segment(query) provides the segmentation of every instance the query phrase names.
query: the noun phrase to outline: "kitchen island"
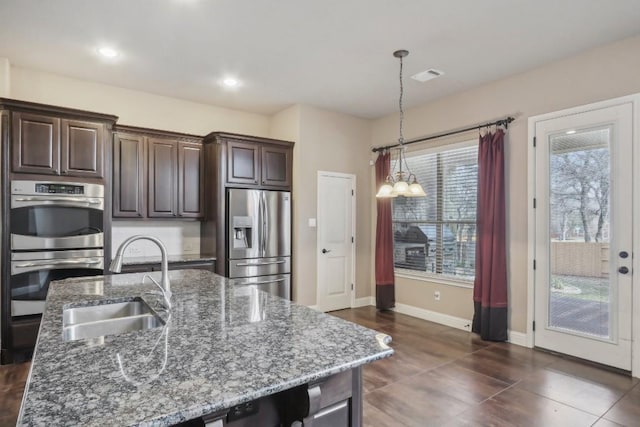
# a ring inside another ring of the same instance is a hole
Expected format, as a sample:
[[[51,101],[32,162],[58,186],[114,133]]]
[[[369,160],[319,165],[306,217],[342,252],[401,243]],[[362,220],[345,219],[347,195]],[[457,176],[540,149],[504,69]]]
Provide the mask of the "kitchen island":
[[[336,425],[337,420],[345,425],[359,425],[361,421],[361,365],[392,355],[393,350],[387,346],[388,336],[248,287],[234,285],[234,281],[203,270],[170,271],[174,305],[170,312],[163,311],[154,285],[140,274],[128,274],[70,279],[51,284],[17,425],[173,425],[202,418],[211,425],[289,425],[296,420],[310,421],[315,425]],[[162,321],[157,327],[132,332],[79,339],[73,335],[63,334],[63,309],[143,300]]]

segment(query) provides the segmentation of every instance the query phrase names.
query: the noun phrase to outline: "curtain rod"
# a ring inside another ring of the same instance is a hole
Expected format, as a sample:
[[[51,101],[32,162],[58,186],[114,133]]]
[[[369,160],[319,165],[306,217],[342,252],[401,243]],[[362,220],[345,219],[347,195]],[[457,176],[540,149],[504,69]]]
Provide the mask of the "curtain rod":
[[[515,120],[513,117],[508,117],[506,118],[473,126],[462,129],[447,132],[417,139],[408,141],[401,145],[407,145],[411,144],[440,138],[457,134],[466,132],[477,129],[479,130],[482,128],[492,126],[504,126],[506,130],[509,124]],[[378,147],[372,149],[373,152],[377,152],[392,148],[398,147],[402,144],[397,144]]]

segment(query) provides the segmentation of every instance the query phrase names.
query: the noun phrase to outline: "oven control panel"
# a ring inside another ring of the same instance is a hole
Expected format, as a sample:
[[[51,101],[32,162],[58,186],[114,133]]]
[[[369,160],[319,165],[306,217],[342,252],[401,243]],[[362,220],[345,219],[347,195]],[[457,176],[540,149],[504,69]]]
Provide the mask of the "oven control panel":
[[[38,196],[40,199],[49,195],[61,195],[86,198],[104,198],[104,185],[100,184],[77,182],[49,181],[15,180],[11,180],[11,192],[12,196]]]
[[[80,185],[59,184],[47,183],[36,183],[35,188],[35,193],[60,194],[65,194],[84,195],[84,186]]]

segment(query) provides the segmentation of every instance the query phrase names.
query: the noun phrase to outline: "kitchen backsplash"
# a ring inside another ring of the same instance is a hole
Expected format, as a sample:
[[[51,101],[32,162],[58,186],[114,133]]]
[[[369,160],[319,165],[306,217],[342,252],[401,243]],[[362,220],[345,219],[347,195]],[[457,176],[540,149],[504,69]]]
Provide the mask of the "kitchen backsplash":
[[[192,254],[198,254],[200,251],[200,222],[178,222],[173,221],[147,221],[143,222],[129,221],[114,221],[112,227],[112,255],[114,255],[119,245],[127,238],[134,235],[148,235],[153,236],[161,240],[165,245],[169,255]],[[141,256],[150,256],[159,255],[159,250],[156,245],[148,241],[141,240],[133,243],[128,247],[125,255],[134,257]]]

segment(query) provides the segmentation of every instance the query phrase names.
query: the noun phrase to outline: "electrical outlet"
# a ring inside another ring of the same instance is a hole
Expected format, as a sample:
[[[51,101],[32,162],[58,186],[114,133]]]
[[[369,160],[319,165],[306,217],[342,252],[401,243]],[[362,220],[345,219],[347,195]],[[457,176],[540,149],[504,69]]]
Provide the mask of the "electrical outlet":
[[[440,301],[441,296],[440,291],[435,291],[434,294],[434,298],[436,301]]]

